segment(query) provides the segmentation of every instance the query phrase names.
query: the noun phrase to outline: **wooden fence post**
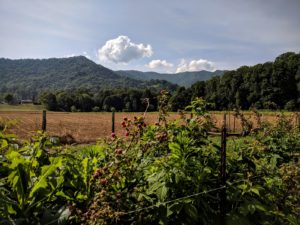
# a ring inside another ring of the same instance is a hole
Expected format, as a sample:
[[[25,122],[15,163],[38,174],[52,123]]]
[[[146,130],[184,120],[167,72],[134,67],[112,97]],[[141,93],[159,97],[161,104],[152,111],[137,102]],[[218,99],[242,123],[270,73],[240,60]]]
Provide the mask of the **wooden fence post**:
[[[112,110],[112,133],[115,133],[115,110]]]
[[[226,114],[224,114],[222,131],[221,136],[221,163],[220,172],[221,182],[221,186],[224,187],[226,186],[226,140],[227,136],[226,123]],[[226,188],[222,188],[224,189],[221,189],[220,198],[220,209],[221,223],[222,225],[226,225]]]
[[[232,119],[234,119],[233,124],[233,132],[235,132],[236,124],[236,116],[234,114],[234,118]]]
[[[42,131],[45,132],[46,130],[46,110],[43,110],[42,119]]]
[[[230,115],[230,110],[228,113],[228,132],[232,131],[231,130],[231,126]]]

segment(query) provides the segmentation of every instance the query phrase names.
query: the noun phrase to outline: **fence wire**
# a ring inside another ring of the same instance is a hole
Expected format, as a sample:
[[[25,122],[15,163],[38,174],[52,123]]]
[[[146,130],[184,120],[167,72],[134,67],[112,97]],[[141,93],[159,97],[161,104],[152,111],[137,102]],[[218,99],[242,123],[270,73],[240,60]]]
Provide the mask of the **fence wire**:
[[[150,209],[154,208],[171,203],[181,200],[191,198],[198,196],[203,195],[220,190],[225,189],[226,189],[226,185],[224,186],[220,186],[220,187],[197,193],[181,197],[171,200],[163,202],[159,202],[153,205],[126,212],[119,212],[120,216],[127,215]],[[263,176],[263,174],[261,175],[253,176],[253,177],[246,179],[242,179],[237,181],[231,182],[231,185],[241,182],[254,179],[259,177]]]

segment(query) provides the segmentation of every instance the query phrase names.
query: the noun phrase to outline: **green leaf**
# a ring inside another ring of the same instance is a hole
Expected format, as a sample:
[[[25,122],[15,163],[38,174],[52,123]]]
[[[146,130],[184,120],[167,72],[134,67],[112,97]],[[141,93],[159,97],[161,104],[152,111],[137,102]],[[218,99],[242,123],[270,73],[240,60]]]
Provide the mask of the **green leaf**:
[[[29,195],[29,198],[32,198],[38,191],[42,189],[46,189],[48,186],[49,185],[47,179],[49,177],[54,173],[55,173],[56,169],[62,166],[62,158],[50,158],[51,163],[52,164],[43,166],[41,170],[41,174],[37,179],[32,188]]]
[[[89,158],[86,157],[86,158],[82,160],[81,165],[82,163],[82,170],[81,174],[83,178],[83,181],[86,187],[88,187],[89,179],[89,172],[88,174],[89,170],[88,168],[89,164]]]
[[[47,209],[45,209],[43,216],[41,219],[41,223],[44,225],[61,225],[66,224],[67,221],[71,214],[71,213],[67,206],[62,206],[58,211],[53,213],[53,212]]]
[[[189,215],[189,217],[193,219],[195,221],[199,220],[198,219],[198,211],[196,207],[192,204],[186,204],[184,207],[185,212]]]
[[[173,212],[174,213],[179,214],[181,211],[184,205],[182,202],[176,202],[172,204],[168,207],[168,210]]]
[[[166,197],[167,199],[168,188],[164,185],[159,189],[157,190],[157,194],[158,198],[161,202],[165,201]]]
[[[277,159],[281,158],[280,157],[279,155],[275,154],[274,154],[270,161],[271,168],[274,169],[276,168],[277,164]]]
[[[172,143],[169,143],[169,146],[168,144],[170,151],[171,149],[172,157],[177,158],[181,158],[181,149],[179,144],[174,142],[170,142]]]
[[[267,210],[265,206],[258,202],[257,202],[254,204],[256,209],[263,212],[267,212]]]
[[[290,214],[290,215],[287,216],[287,219],[291,225],[299,225],[300,224],[296,217],[295,216]]]
[[[240,184],[242,185],[238,185],[237,187],[242,190],[243,190],[243,193],[248,187],[248,185],[246,184]]]
[[[253,187],[249,190],[252,192],[259,196],[260,196],[259,190],[256,188]]]
[[[2,139],[1,142],[2,142],[0,148],[0,149],[4,149],[5,148],[8,146],[8,141],[4,139]]]
[[[240,215],[236,213],[233,213],[228,216],[226,220],[227,220],[226,224],[231,225],[251,225],[250,221],[244,216]]]
[[[22,209],[25,203],[29,180],[29,176],[30,172],[28,168],[28,163],[25,158],[20,155],[19,153],[12,151],[7,156],[8,159],[12,159],[10,166],[9,164],[10,173],[8,177],[8,182],[11,186],[12,190],[16,193],[19,204]]]

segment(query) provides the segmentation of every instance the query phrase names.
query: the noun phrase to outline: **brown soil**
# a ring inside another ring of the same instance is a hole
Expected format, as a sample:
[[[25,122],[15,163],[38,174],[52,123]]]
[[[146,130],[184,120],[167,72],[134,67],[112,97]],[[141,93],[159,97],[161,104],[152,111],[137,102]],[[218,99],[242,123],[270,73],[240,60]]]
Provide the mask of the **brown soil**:
[[[93,113],[78,113],[56,112],[47,112],[47,131],[50,135],[68,138],[74,138],[77,143],[84,143],[95,142],[97,139],[111,136],[112,126],[112,114],[107,112]],[[16,124],[9,129],[8,132],[15,134],[22,139],[27,139],[34,135],[37,130],[41,130],[42,125],[42,112],[0,112],[0,118],[7,120],[16,120]],[[120,112],[115,114],[115,133],[119,136],[125,136],[125,131],[121,124],[123,120],[123,117],[127,117],[131,119],[135,116],[139,117],[143,115],[143,113],[126,113]],[[240,120],[234,118],[233,113],[229,113],[227,116],[227,128],[232,132],[238,132],[242,130]],[[158,113],[147,113],[145,121],[146,124],[155,124],[158,120]],[[223,113],[213,113],[212,117],[217,127],[221,128],[223,119]],[[261,120],[264,122],[274,123],[277,118],[276,114],[267,114],[262,116]],[[253,122],[253,128],[257,126],[255,118],[253,114],[249,114],[245,116]],[[170,113],[169,121],[180,117],[177,113]]]

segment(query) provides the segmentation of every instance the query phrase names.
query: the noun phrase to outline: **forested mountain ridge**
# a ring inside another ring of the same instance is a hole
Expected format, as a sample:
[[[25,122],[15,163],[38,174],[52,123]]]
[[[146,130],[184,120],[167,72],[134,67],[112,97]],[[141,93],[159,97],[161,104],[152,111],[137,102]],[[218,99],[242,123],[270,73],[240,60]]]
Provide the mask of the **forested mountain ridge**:
[[[83,56],[75,56],[77,57],[63,58],[37,59],[21,59],[15,60],[0,58],[0,94],[11,93],[20,98],[30,98],[38,96],[38,94],[45,91],[66,90],[71,90],[86,89],[95,92],[102,90],[106,90],[122,88],[140,88],[159,89],[164,88],[174,90],[177,86],[164,81],[142,81],[121,76],[109,69],[97,64]]]
[[[209,104],[210,109],[217,110],[231,109],[235,108],[248,109],[252,107],[259,109],[277,109],[300,110],[300,53],[288,52],[277,57],[274,61],[252,66],[243,66],[235,70],[227,71],[221,76],[215,76],[205,81],[199,81],[187,88],[176,85],[164,80],[145,81],[140,78],[139,80],[121,76],[112,71],[89,60],[84,57],[77,57],[61,59],[33,60],[18,60],[0,59],[0,94],[13,93],[14,97],[31,98],[41,92],[47,92],[43,97],[44,102],[53,103],[51,109],[70,111],[72,107],[82,111],[88,111],[95,107],[99,110],[108,110],[113,109],[131,111],[141,111],[145,108],[140,107],[142,98],[149,98],[152,105],[151,110],[157,110],[157,94],[160,89],[177,90],[172,95],[170,101],[171,110],[183,109],[196,97],[203,97]],[[131,74],[145,76],[161,76],[157,73],[145,73],[131,70]]]
[[[154,79],[165,80],[178,85],[181,86],[189,87],[190,86],[194,83],[198,81],[204,81],[208,80],[214,76],[222,76],[225,71],[219,70],[217,70],[213,72],[203,70],[201,71],[185,72],[170,74],[164,73],[148,72],[144,72],[133,70],[121,70],[117,71],[114,71],[119,75],[135,79],[144,80],[149,80]]]
[[[189,89],[179,88],[176,93],[172,96],[172,109],[175,110],[182,108],[189,103],[191,99],[197,96],[203,96],[210,105],[211,109],[217,110],[232,109],[238,107],[242,109],[248,109],[252,107],[259,109],[275,109],[300,110],[300,53],[288,52],[277,57],[274,62],[267,62],[262,64],[258,64],[254,66],[243,66],[235,70],[225,72],[223,76],[217,76],[205,81],[201,81],[194,83]]]

